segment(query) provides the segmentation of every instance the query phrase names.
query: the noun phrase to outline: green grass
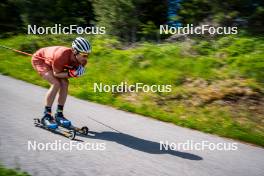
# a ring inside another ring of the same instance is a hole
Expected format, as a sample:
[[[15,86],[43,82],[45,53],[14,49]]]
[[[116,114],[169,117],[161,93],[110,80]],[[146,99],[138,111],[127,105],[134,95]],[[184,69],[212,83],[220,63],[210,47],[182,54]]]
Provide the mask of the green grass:
[[[0,176],[30,176],[28,173],[20,171],[21,170],[15,169],[9,169],[4,167],[0,165]]]
[[[186,42],[176,43],[165,43],[161,44],[141,43],[135,47],[124,50],[121,44],[114,38],[103,36],[89,37],[93,45],[93,52],[89,60],[85,76],[70,80],[70,94],[79,98],[113,106],[121,109],[151,117],[178,125],[244,141],[264,146],[264,114],[261,109],[264,91],[264,39],[241,36],[228,36],[209,41],[195,40],[191,43]],[[48,87],[48,83],[41,79],[32,68],[29,57],[21,55],[5,49],[0,49],[0,73],[30,82],[41,86]],[[70,46],[71,40],[76,36],[17,36],[0,40],[0,45],[4,45],[32,53],[40,47],[55,45]],[[132,84],[139,82],[150,85],[155,84],[172,84],[172,93],[128,93],[118,94],[106,92],[102,93],[93,92],[93,83],[118,84],[123,81]],[[222,104],[228,97],[235,97],[240,101]],[[255,104],[248,104],[254,96],[257,97]],[[214,87],[220,88],[218,92],[214,94]],[[249,110],[251,105],[258,110]],[[242,91],[239,95],[235,93]],[[250,93],[242,93],[248,91]]]

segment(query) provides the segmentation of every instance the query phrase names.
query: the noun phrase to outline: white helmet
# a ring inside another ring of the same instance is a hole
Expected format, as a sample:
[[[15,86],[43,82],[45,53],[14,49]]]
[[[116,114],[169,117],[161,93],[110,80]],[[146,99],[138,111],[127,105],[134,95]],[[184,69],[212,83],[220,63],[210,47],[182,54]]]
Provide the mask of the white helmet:
[[[72,43],[72,48],[76,50],[77,52],[90,53],[91,53],[91,46],[89,42],[89,41],[81,37],[77,37]]]

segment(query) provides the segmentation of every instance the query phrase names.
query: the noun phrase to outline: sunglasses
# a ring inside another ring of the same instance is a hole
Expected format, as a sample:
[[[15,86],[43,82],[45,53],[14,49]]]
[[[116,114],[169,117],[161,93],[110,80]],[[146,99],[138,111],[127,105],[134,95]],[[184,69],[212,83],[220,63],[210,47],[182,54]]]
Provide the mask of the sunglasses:
[[[86,57],[89,55],[86,53],[79,53],[81,56]]]

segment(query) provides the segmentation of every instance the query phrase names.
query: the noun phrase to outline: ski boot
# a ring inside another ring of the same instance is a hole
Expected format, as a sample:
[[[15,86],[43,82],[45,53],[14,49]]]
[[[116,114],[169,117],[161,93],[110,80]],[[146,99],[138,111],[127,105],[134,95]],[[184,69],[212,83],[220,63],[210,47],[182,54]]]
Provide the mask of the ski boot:
[[[55,114],[55,119],[58,125],[64,127],[68,128],[69,127],[71,126],[71,121],[70,121],[64,117],[63,113],[61,112]]]
[[[53,117],[52,117],[51,113],[45,113],[41,120],[41,123],[48,128],[52,129],[56,129],[58,126],[56,122],[55,122]]]

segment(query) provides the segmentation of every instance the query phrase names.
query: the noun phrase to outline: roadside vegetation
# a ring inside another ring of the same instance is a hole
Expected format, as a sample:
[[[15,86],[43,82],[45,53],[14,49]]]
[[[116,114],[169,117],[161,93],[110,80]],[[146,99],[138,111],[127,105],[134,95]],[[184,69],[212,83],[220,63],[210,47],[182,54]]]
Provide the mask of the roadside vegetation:
[[[20,171],[19,169],[9,169],[4,167],[0,165],[0,176],[30,176],[28,173]]]

